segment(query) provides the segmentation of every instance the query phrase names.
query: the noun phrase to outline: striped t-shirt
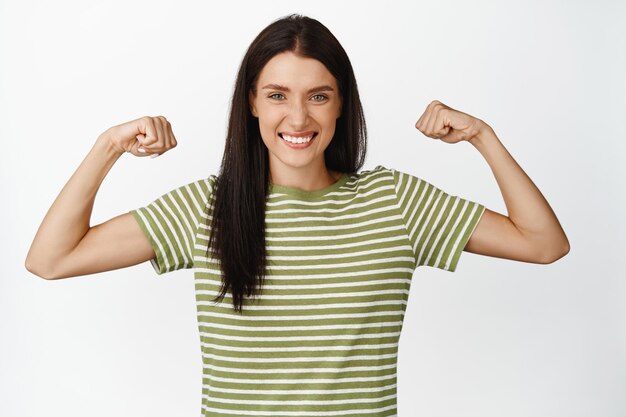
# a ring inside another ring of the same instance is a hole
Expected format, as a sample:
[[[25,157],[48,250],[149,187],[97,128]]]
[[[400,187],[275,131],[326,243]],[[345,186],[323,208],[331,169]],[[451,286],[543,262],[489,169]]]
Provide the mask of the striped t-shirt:
[[[157,254],[151,262],[158,275],[184,268],[194,268],[196,302],[203,363],[202,416],[317,416],[372,417],[396,415],[396,370],[399,340],[413,273],[416,267],[424,265],[454,272],[462,251],[484,211],[483,205],[447,193],[418,177],[379,165],[359,173],[346,173],[335,183],[323,189],[308,191],[271,184],[266,204],[267,277],[260,296],[244,300],[243,315],[234,312],[229,291],[220,304],[212,301],[219,293],[221,278],[218,262],[206,256],[212,210],[210,199],[217,178],[213,175],[172,190],[144,207],[131,211]]]

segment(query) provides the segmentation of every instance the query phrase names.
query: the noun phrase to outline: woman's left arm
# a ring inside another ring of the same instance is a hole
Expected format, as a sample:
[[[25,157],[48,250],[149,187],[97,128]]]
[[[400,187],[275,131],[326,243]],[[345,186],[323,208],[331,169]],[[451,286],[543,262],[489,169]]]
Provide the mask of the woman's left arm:
[[[416,128],[420,130],[424,135],[450,143],[468,141],[480,152],[490,166],[502,194],[508,213],[508,217],[486,208],[484,213],[466,245],[464,251],[495,257],[535,263],[547,264],[555,261],[566,255],[570,248],[568,240],[555,214],[540,191],[513,158],[500,141],[491,127],[482,120],[451,108],[436,100],[431,102],[416,124]]]

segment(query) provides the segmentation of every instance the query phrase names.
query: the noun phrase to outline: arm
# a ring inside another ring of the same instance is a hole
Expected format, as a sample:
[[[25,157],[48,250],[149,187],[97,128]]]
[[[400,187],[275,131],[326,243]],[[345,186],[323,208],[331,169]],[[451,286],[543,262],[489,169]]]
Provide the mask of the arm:
[[[516,162],[496,136],[492,128],[481,120],[453,109],[435,100],[427,108],[416,124],[417,128],[429,137],[440,139],[448,143],[455,143],[465,140],[471,143],[483,156],[491,168],[500,189],[508,211],[508,216],[486,209],[464,249],[466,251],[488,256],[542,264],[554,262],[569,253],[569,242],[555,214],[539,190]]]
[[[482,122],[480,132],[468,141],[481,153],[489,165],[501,191],[508,213],[508,217],[487,209],[465,247],[466,251],[484,255],[537,263],[552,263],[569,253],[569,242],[555,214],[540,191],[517,163],[499,140],[490,126]]]
[[[129,213],[114,218],[94,227],[90,227],[90,217],[97,192],[106,175],[121,155],[128,151],[137,156],[145,156],[155,152],[161,153],[174,146],[170,138],[166,137],[167,129],[159,128],[159,123],[149,118],[142,118],[109,129],[99,136],[93,147],[57,197],[44,218],[36,234],[25,261],[26,269],[43,278],[50,279],[89,274],[132,265],[151,259],[155,255],[147,239]],[[146,148],[148,152],[141,153],[140,148]],[[136,140],[141,138],[143,146]]]

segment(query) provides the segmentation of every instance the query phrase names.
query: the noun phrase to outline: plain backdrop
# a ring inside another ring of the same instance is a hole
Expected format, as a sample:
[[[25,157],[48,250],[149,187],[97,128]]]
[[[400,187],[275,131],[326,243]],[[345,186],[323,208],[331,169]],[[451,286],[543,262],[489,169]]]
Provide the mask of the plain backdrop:
[[[39,225],[53,201],[104,129],[146,115],[164,115],[172,124],[179,146],[156,159],[122,155],[101,185],[92,214],[92,226],[147,203],[176,187],[217,172],[222,156],[230,99],[236,72],[250,41],[270,22],[289,13],[301,13],[320,20],[335,34],[351,57],[370,131],[366,170],[380,164],[414,174],[449,192],[481,203],[506,215],[506,206],[488,164],[470,143],[447,144],[424,136],[413,125],[433,99],[486,121],[547,199],[570,239],[571,253],[554,264],[539,265],[463,253],[456,273],[424,267],[415,271],[397,359],[399,416],[617,417],[626,415],[626,287],[623,263],[626,246],[625,145],[626,95],[626,7],[619,1],[518,1],[514,2],[416,1],[329,1],[217,2],[109,0],[105,2],[0,0],[0,172],[1,176],[0,365],[0,416],[197,416],[201,405],[201,354],[196,323],[192,269],[158,276],[148,262],[125,269],[55,281],[46,281],[26,271],[23,262]]]

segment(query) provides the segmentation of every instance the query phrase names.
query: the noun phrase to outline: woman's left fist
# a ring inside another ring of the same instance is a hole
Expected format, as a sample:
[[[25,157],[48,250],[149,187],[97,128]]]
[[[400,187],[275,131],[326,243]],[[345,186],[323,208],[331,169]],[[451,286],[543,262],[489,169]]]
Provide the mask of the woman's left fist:
[[[477,135],[486,125],[482,120],[451,108],[437,100],[433,100],[429,105],[414,126],[425,135],[432,138],[439,139],[448,143],[454,143],[465,140],[469,141]]]

